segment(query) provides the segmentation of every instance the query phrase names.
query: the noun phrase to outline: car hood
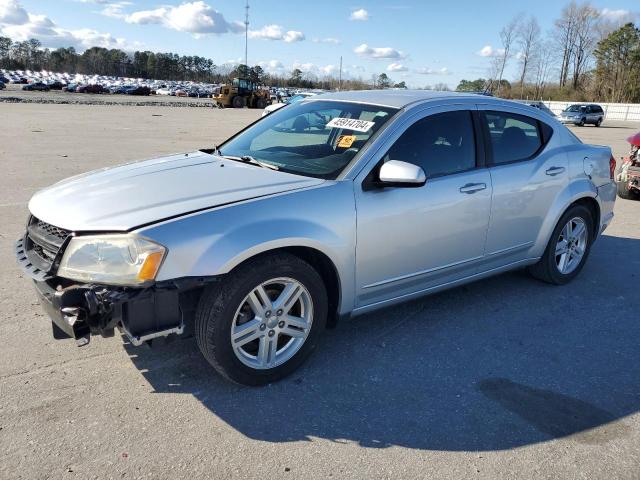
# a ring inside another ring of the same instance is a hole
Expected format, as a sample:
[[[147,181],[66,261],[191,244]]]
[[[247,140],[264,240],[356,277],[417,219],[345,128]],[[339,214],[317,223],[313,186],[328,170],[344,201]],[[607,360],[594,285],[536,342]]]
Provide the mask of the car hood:
[[[175,155],[94,171],[64,180],[36,193],[29,202],[29,210],[36,217],[55,226],[74,231],[123,231],[169,218],[200,210],[321,184],[323,180],[285,173],[225,159],[202,152]]]

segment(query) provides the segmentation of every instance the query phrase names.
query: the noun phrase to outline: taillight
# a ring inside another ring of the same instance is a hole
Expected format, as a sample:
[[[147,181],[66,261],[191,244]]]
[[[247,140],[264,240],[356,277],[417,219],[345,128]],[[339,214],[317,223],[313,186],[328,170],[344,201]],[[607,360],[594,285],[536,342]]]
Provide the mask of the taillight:
[[[609,164],[610,172],[610,179],[613,180],[614,180],[616,165],[616,161],[613,155],[610,158]]]

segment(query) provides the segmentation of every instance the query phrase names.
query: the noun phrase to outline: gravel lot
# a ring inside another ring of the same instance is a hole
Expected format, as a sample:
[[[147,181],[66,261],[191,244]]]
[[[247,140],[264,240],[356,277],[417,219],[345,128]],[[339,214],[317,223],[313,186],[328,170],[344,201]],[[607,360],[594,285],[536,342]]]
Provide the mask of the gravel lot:
[[[13,241],[22,234],[27,215],[26,202],[35,190],[72,174],[123,162],[210,146],[259,116],[257,111],[155,107],[123,108],[102,106],[2,104],[0,136],[0,267],[0,478],[447,478],[531,478],[640,479],[640,326],[637,313],[640,272],[640,202],[617,200],[614,222],[595,246],[586,267],[576,281],[566,287],[552,287],[533,280],[522,272],[510,273],[342,323],[323,337],[320,349],[297,374],[277,384],[259,389],[234,386],[217,377],[199,354],[193,339],[178,340],[154,349],[124,345],[120,338],[94,339],[88,348],[78,349],[71,341],[53,341],[49,322],[37,304],[30,282],[13,263]],[[640,124],[610,123],[602,128],[574,129],[585,141],[612,145],[617,158],[627,153],[626,137],[640,129]]]

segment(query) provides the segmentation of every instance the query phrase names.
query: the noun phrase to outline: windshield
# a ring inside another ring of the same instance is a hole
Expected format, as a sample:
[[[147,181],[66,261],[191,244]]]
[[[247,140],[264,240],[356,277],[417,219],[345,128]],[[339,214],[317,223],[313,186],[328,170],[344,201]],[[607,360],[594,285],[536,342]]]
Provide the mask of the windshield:
[[[579,105],[571,105],[564,111],[569,112],[579,112],[584,110],[585,108],[585,106]]]
[[[281,171],[319,178],[335,179],[376,132],[393,116],[397,109],[372,105],[327,101],[297,102],[266,116],[261,120],[222,145],[219,150],[219,154],[238,158],[247,157],[276,166]]]
[[[309,97],[307,94],[307,96],[303,95],[296,95],[287,100],[287,103],[291,104],[292,103],[296,103]]]

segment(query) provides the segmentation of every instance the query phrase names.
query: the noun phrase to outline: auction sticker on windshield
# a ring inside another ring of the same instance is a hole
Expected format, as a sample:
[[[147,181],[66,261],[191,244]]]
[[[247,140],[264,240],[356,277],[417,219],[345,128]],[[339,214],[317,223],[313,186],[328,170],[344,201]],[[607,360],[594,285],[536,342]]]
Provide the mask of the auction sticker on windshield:
[[[360,132],[366,132],[370,130],[375,124],[374,122],[355,119],[339,117],[335,117],[325,126],[332,128],[338,128],[347,129]]]

